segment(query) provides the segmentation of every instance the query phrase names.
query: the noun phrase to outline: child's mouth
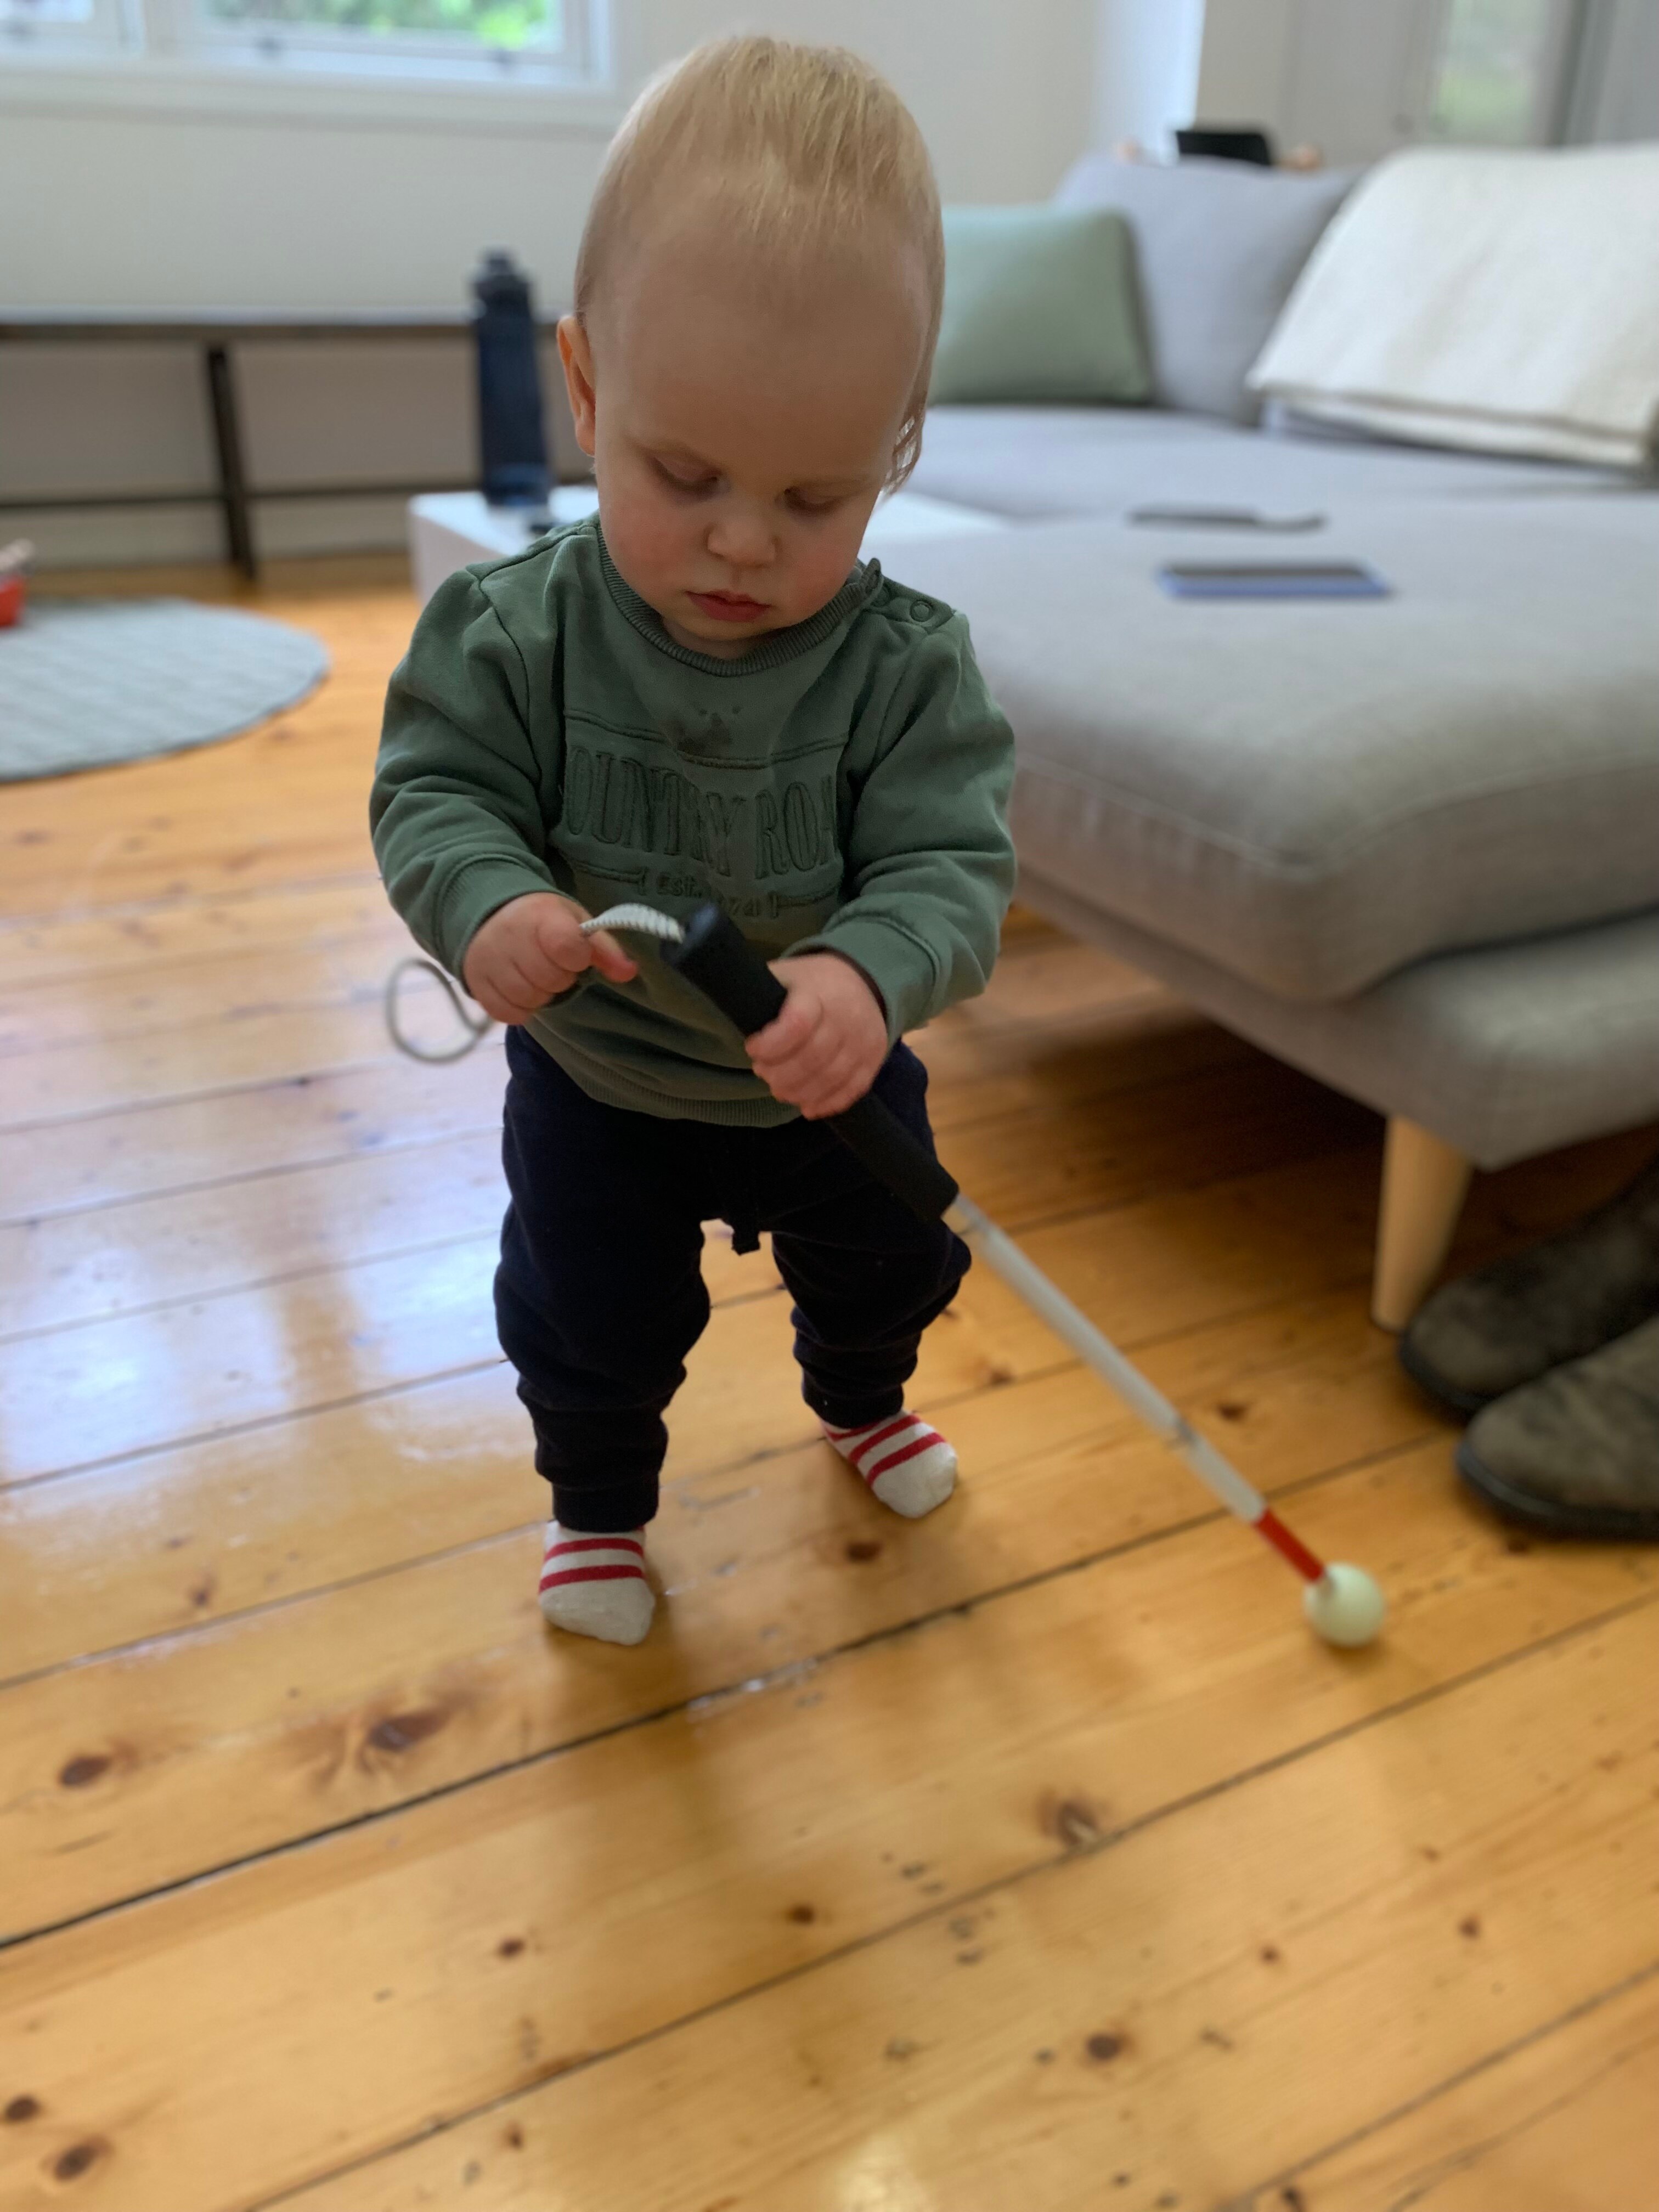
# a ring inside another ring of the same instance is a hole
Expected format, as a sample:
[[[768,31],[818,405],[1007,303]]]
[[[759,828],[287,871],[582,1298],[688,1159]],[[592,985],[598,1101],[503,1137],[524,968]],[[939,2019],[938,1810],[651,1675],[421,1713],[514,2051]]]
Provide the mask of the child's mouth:
[[[714,619],[737,623],[752,622],[763,617],[768,611],[766,604],[740,594],[692,592],[686,595],[699,611]]]

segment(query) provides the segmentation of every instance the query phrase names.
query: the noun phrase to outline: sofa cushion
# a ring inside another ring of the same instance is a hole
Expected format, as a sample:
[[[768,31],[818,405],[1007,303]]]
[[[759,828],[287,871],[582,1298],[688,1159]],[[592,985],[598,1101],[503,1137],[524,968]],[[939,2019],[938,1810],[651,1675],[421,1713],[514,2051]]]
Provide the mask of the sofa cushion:
[[[1106,210],[1040,205],[947,208],[945,211],[945,277],[942,319],[932,380],[932,395],[940,400],[995,402],[1145,403],[1151,384],[1128,227],[1121,216]]]
[[[1139,505],[1243,506],[1273,514],[1324,512],[1356,500],[1437,498],[1580,490],[1596,484],[1628,485],[1625,473],[1547,462],[1461,454],[1328,434],[1271,435],[1194,415],[1149,410],[948,406],[930,410],[914,487],[933,496],[1024,520],[1122,514]]]
[[[1066,890],[1280,994],[1336,999],[1431,952],[1613,917],[1659,902],[1659,497],[1629,491],[1523,503],[1400,501],[1346,508],[1334,526],[1294,548],[1373,563],[1396,588],[1392,599],[1365,602],[1193,603],[1167,598],[1154,577],[1161,560],[1240,557],[1237,533],[1144,531],[1107,521],[1057,524],[889,549],[885,567],[967,611],[981,665],[1019,741],[1013,823],[1023,864]]]
[[[1331,1005],[1285,999],[1062,891],[1026,871],[1020,896],[1054,921],[1164,981],[1182,997],[1250,1041],[1386,1115],[1405,1115],[1486,1170],[1659,1118],[1659,1024],[1653,1016],[1659,965],[1659,910],[1534,939],[1438,956],[1411,965],[1360,995]]]
[[[1289,173],[1228,161],[1190,160],[1170,166],[1119,161],[1099,153],[1085,155],[1067,173],[1054,198],[1060,207],[1105,207],[1122,211],[1133,229],[1158,404],[1249,422],[1259,405],[1244,380],[1319,236],[1355,180],[1351,170]]]

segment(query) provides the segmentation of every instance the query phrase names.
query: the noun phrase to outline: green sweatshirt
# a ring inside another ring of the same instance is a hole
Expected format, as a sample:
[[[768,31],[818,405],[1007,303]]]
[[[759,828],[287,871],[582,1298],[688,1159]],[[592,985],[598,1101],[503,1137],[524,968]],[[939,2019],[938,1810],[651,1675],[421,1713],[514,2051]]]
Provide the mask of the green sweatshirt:
[[[621,900],[641,901],[682,919],[712,898],[767,957],[830,949],[854,963],[879,992],[893,1040],[985,986],[1015,872],[1005,811],[1012,769],[1012,737],[975,665],[964,617],[863,564],[818,614],[730,660],[682,648],[613,567],[594,518],[556,533],[522,555],[454,574],[429,602],[391,684],[370,810],[375,850],[391,899],[420,943],[457,978],[473,933],[499,907],[524,893],[560,891],[596,913]],[[797,1111],[771,1097],[730,1025],[637,939],[638,980],[619,987],[590,972],[530,1022],[535,1037],[584,1090],[601,1102],[660,1115],[723,1123],[777,1125]]]

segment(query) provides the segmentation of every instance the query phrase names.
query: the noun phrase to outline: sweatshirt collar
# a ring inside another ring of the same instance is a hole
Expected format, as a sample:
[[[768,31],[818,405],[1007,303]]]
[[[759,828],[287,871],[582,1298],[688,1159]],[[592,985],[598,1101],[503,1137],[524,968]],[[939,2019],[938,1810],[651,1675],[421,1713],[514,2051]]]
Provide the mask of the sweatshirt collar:
[[[713,676],[732,678],[777,667],[814,648],[842,626],[872,598],[882,580],[879,564],[873,560],[858,563],[836,595],[806,621],[767,635],[750,653],[729,659],[706,654],[681,646],[669,634],[659,615],[631,588],[613,564],[596,516],[592,526],[606,584],[613,600],[630,626],[653,646],[677,662]]]

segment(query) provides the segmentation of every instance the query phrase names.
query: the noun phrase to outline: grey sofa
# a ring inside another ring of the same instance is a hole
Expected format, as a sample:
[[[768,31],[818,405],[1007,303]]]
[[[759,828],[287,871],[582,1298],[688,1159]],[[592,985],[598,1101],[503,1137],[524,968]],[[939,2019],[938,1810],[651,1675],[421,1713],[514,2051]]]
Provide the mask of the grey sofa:
[[[1374,1312],[1399,1327],[1441,1264],[1473,1164],[1487,1167],[1659,1115],[1659,491],[1650,478],[1260,428],[1242,377],[1346,180],[1284,178],[1212,163],[1153,173],[1091,159],[1061,191],[1124,206],[1136,224],[1163,404],[1151,409],[939,408],[931,414],[915,489],[1024,526],[884,547],[888,568],[967,611],[984,670],[1014,722],[1021,756],[1014,817],[1026,902],[1154,975],[1218,1019],[1389,1116]],[[1395,586],[1383,601],[1216,605],[1170,600],[1155,580],[1164,560],[1305,553],[1367,560]],[[1271,519],[1322,518],[1297,535],[1148,525],[1132,519],[1146,506],[1251,508]]]

